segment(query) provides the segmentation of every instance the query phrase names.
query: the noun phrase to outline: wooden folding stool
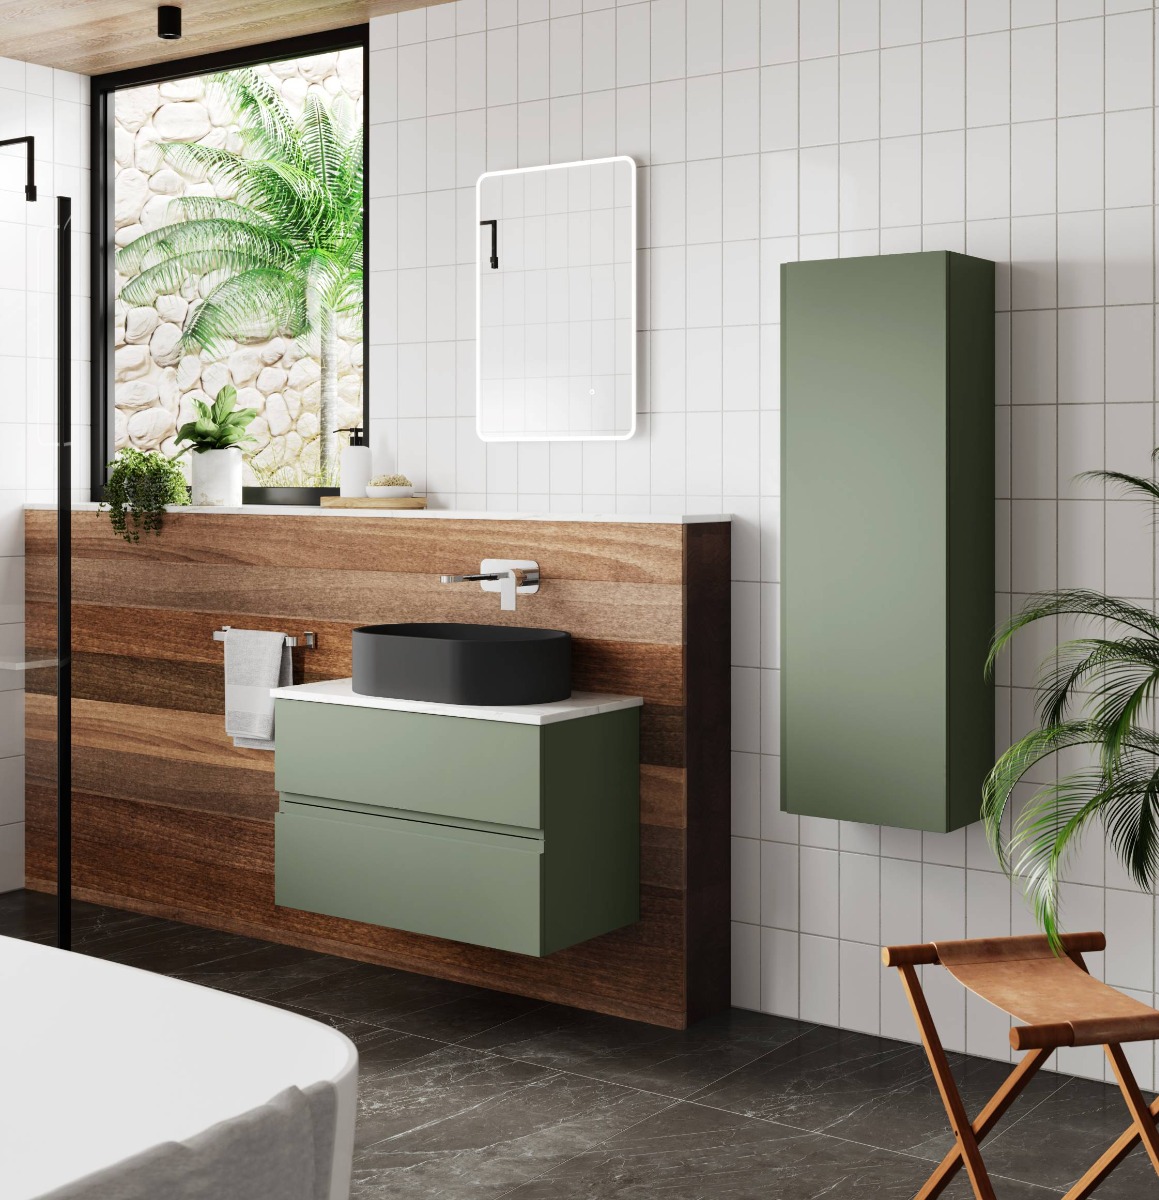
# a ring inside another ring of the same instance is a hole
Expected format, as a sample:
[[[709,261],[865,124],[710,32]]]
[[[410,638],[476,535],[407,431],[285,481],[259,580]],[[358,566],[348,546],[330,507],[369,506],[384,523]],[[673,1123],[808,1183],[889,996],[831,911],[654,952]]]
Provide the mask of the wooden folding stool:
[[[1054,955],[1045,937],[1033,936],[962,940],[883,948],[883,963],[898,969],[957,1142],[919,1191],[915,1200],[931,1200],[942,1192],[964,1164],[977,1200],[997,1200],[978,1146],[1057,1047],[1103,1045],[1131,1115],[1132,1123],[1066,1194],[1063,1200],[1084,1200],[1119,1165],[1140,1138],[1159,1175],[1159,1099],[1148,1108],[1122,1049],[1122,1042],[1159,1040],[1159,1012],[1126,996],[1088,975],[1081,954],[1105,950],[1105,934],[1092,932],[1063,935],[1064,955]],[[972,1123],[967,1115],[928,1007],[915,966],[942,964],[963,986],[1025,1024],[1010,1029],[1010,1042],[1015,1050],[1028,1052]]]

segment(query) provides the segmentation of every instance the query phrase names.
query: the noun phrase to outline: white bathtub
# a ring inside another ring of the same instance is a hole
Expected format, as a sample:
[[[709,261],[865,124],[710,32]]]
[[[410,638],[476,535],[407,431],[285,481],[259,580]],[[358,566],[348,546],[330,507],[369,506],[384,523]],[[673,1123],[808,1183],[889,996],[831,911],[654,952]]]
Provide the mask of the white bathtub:
[[[149,972],[0,936],[0,1193],[4,1200],[30,1200],[168,1141],[181,1141],[262,1106],[287,1087],[330,1081],[338,1094],[331,1200],[348,1200],[356,1105],[357,1053],[351,1041],[330,1027],[282,1010]]]

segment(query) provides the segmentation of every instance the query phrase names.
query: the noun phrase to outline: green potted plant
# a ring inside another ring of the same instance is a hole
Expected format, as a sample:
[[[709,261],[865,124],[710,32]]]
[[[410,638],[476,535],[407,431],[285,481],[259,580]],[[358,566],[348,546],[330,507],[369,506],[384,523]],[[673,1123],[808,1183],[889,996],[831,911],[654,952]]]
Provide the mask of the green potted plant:
[[[1153,611],[1091,589],[1069,589],[1035,595],[995,634],[987,666],[991,672],[996,658],[1018,632],[1042,620],[1069,617],[1086,634],[1063,642],[1041,667],[1035,695],[1039,727],[1024,735],[999,757],[984,786],[982,815],[988,839],[1007,873],[1022,877],[1038,921],[1057,949],[1059,945],[1059,880],[1067,860],[1088,828],[1099,825],[1126,869],[1141,888],[1152,891],[1159,868],[1159,737],[1153,732],[1151,706],[1159,690],[1159,619]],[[1036,789],[1006,829],[1006,816],[1015,787],[1040,763],[1063,756],[1058,779]],[[1100,480],[1155,505],[1159,500],[1159,484],[1152,480],[1115,471],[1086,471],[1080,478]],[[1084,764],[1077,770],[1064,770],[1077,759]]]
[[[189,493],[185,478],[178,463],[158,453],[127,448],[120,451],[109,465],[110,471],[103,502],[109,508],[111,524],[115,532],[129,542],[138,542],[142,531],[160,534],[166,505],[188,505]]]
[[[255,440],[246,430],[258,413],[254,408],[236,409],[237,390],[229,383],[219,390],[212,406],[202,401],[194,401],[197,417],[181,426],[176,435],[176,443],[192,451],[192,484],[193,504],[200,506],[241,506],[242,500],[243,457],[242,446]]]

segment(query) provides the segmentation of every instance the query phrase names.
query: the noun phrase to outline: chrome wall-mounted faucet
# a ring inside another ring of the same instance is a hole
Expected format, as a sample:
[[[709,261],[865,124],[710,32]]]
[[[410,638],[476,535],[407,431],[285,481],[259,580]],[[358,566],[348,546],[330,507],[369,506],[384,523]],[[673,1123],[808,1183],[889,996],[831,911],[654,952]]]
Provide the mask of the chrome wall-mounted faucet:
[[[445,574],[440,576],[440,582],[444,584],[468,582],[479,582],[483,591],[500,592],[502,611],[516,611],[516,594],[533,594],[538,592],[540,584],[540,573],[538,563],[528,560],[510,560],[484,559],[480,565],[480,572],[476,574],[453,575]]]

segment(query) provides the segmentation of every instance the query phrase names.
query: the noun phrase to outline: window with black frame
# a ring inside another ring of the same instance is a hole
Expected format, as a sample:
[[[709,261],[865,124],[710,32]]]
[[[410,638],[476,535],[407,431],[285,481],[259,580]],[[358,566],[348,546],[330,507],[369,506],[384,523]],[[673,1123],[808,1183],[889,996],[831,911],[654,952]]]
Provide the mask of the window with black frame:
[[[95,240],[94,270],[104,282],[94,306],[94,491],[104,484],[110,459],[132,464],[141,455],[161,455],[180,464],[192,484],[193,503],[230,503],[230,490],[243,486],[246,502],[316,503],[321,495],[338,493],[339,453],[366,423],[364,268],[366,237],[364,181],[365,27],[94,79],[94,137],[105,149],[94,177],[95,227],[106,235]]]

